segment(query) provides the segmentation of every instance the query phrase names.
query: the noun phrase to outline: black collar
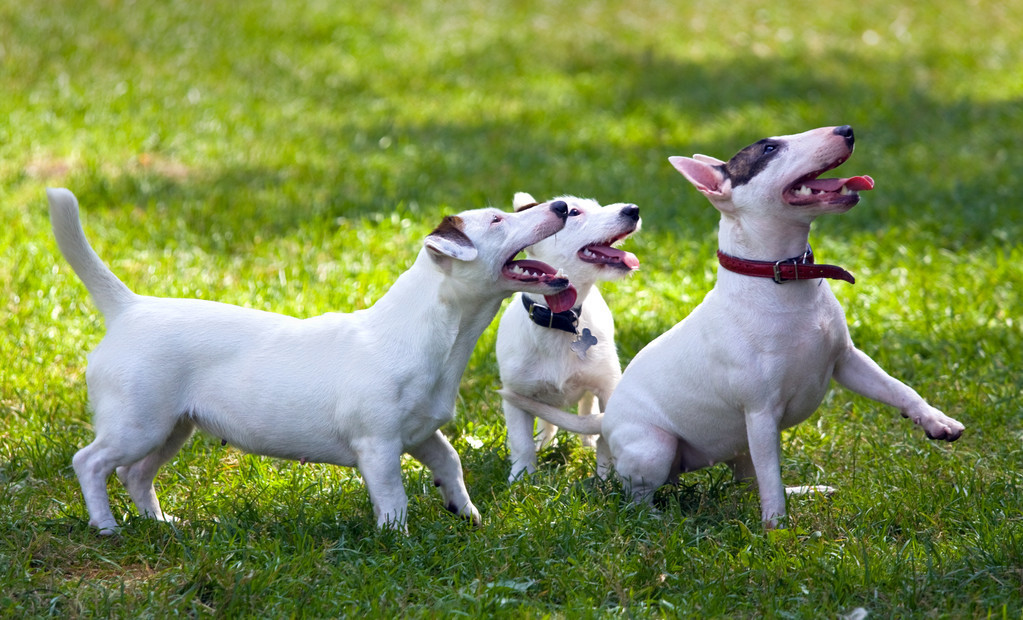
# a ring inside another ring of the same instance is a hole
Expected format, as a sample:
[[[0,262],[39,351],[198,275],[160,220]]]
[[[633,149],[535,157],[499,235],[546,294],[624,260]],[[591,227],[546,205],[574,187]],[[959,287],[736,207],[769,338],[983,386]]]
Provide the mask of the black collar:
[[[548,306],[535,302],[522,293],[521,299],[530,319],[536,324],[542,327],[556,329],[574,334],[578,333],[577,328],[581,307],[557,313],[552,312]]]

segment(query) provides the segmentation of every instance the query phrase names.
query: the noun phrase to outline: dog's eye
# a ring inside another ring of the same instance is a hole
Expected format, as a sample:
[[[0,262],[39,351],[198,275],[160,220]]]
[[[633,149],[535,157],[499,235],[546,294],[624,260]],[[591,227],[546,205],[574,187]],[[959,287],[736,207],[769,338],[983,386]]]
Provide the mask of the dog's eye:
[[[500,222],[504,219],[499,215],[494,214],[491,224],[495,224]]]
[[[766,144],[764,147],[764,154],[773,152],[777,148],[776,145],[772,144]]]
[[[577,216],[582,214],[582,212],[578,209],[574,208],[569,212],[568,216]]]

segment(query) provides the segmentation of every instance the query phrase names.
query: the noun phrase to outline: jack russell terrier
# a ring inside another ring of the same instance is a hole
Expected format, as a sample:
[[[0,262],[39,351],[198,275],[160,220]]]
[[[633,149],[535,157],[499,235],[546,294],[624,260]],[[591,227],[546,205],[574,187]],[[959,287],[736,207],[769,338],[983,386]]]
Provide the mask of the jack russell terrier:
[[[156,474],[198,427],[247,452],[283,458],[358,467],[368,489],[378,525],[405,531],[407,504],[399,458],[407,452],[430,469],[447,509],[477,524],[481,519],[466,490],[459,456],[438,429],[452,419],[460,380],[477,339],[496,315],[504,298],[516,291],[548,296],[564,290],[570,283],[541,261],[513,259],[520,251],[563,229],[568,211],[565,201],[552,201],[520,213],[481,208],[446,217],[427,238],[414,263],[374,306],[350,314],[334,313],[303,319],[199,299],[157,298],[135,294],[113,274],[92,249],[83,233],[76,197],[67,189],[48,189],[50,212],[57,243],[106,320],[107,334],[90,356],[86,376],[94,418],[95,439],[72,458],[93,527],[108,535],[118,530],[107,495],[107,479],[115,470],[141,515],[165,521],[172,518],[162,511],[152,483]]]
[[[569,278],[573,286],[543,302],[523,292],[515,297],[502,316],[497,336],[496,349],[503,389],[562,409],[578,403],[579,415],[595,414],[602,411],[622,374],[614,340],[614,322],[611,312],[596,286],[596,281],[622,278],[640,266],[635,255],[613,247],[640,228],[639,207],[621,203],[603,206],[591,199],[563,196],[556,199],[568,203],[568,217],[564,230],[526,249],[527,255],[556,267]],[[536,451],[553,441],[557,428],[540,418],[538,438],[534,444],[534,416],[505,399],[504,408],[511,465],[510,482],[537,469]],[[518,212],[539,204],[530,194],[519,193],[514,196],[514,208]],[[596,436],[586,435],[583,444],[593,446]]]

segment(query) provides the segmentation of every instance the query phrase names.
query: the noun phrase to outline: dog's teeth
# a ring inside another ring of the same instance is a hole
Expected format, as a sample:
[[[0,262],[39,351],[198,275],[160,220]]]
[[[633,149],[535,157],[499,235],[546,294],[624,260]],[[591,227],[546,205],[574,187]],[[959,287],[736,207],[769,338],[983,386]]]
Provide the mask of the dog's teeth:
[[[851,190],[845,185],[843,185],[840,191],[840,195],[847,195],[855,193]]]
[[[810,187],[803,184],[795,193],[801,196],[808,196],[812,194],[812,191]]]

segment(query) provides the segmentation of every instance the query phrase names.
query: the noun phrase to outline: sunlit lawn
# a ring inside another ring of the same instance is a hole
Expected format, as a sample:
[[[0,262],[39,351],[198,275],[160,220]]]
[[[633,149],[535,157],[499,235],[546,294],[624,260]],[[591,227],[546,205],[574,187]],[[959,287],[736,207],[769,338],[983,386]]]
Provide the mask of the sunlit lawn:
[[[862,607],[874,617],[1018,617],[1023,606],[1020,383],[1023,196],[1023,3],[951,2],[907,6],[870,2],[549,3],[0,2],[0,304],[0,416],[0,616],[218,616],[703,616],[836,617]],[[376,530],[367,494],[356,471],[248,456],[201,435],[157,479],[164,507],[186,521],[177,527],[140,520],[117,481],[110,482],[115,513],[127,523],[121,536],[106,539],[92,532],[69,460],[91,437],[84,381],[86,354],[102,337],[103,321],[51,241],[44,187],[69,186],[80,198],[88,236],[116,273],[138,293],[207,298],[303,316],[368,307],[412,261],[424,237],[445,214],[485,205],[508,207],[516,190],[544,197],[568,193],[639,204],[644,228],[627,246],[644,264],[637,275],[604,288],[616,318],[622,363],[695,307],[713,283],[716,213],[667,163],[667,156],[700,152],[724,158],[758,138],[847,122],[857,130],[857,150],[842,174],[871,174],[878,184],[851,213],[819,219],[811,239],[819,260],[849,268],[857,284],[834,283],[858,346],[968,428],[955,445],[931,443],[894,411],[836,388],[811,420],[784,435],[785,481],[826,483],[840,490],[831,500],[792,500],[790,529],[767,536],[760,528],[756,491],[732,483],[724,467],[691,474],[658,496],[659,513],[630,507],[614,487],[593,484],[593,455],[570,436],[543,454],[539,475],[509,486],[493,343],[496,324],[482,337],[464,377],[456,421],[444,429],[459,451],[484,525],[473,531],[444,511],[427,473],[410,459],[405,465],[411,512],[408,538]]]

